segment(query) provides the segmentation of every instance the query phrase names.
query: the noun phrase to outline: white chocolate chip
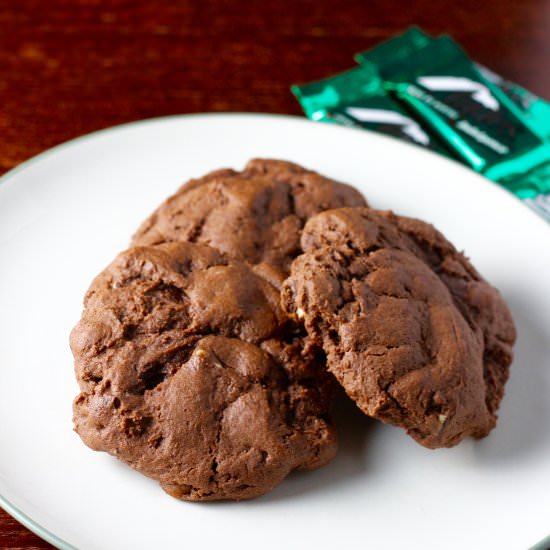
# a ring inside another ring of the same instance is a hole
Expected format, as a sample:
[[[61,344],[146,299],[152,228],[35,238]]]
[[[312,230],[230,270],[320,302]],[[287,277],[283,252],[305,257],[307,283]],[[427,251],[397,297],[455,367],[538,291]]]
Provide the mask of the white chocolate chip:
[[[447,419],[447,415],[443,414],[439,414],[438,417],[439,422],[442,424],[444,424],[445,423]]]
[[[297,308],[296,311],[296,315],[299,319],[303,319],[305,316],[305,311],[301,308]]]

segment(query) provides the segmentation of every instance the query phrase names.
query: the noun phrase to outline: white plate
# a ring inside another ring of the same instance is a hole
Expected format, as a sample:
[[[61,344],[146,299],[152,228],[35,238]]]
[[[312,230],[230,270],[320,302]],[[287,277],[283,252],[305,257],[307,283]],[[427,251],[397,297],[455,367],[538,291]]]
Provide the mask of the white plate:
[[[100,549],[212,548],[267,549],[293,548],[524,549],[550,533],[550,227],[506,192],[457,164],[410,146],[371,133],[314,123],[290,117],[251,115],[180,116],[131,124],[92,134],[54,149],[17,168],[0,181],[0,504],[38,533],[63,548]],[[294,474],[270,494],[250,502],[197,504],[172,500],[154,483],[107,455],[90,451],[72,430],[71,402],[77,392],[67,340],[70,329],[80,317],[82,296],[91,280],[127,242],[139,221],[184,180],[222,166],[242,167],[254,155],[290,159],[357,186],[375,206],[433,221],[460,249],[465,249],[481,272],[502,291],[511,306],[519,331],[516,354],[497,429],[482,441],[467,440],[454,449],[430,451],[413,442],[403,431],[367,419],[353,409],[339,411],[341,439],[339,455],[329,466],[315,472]]]

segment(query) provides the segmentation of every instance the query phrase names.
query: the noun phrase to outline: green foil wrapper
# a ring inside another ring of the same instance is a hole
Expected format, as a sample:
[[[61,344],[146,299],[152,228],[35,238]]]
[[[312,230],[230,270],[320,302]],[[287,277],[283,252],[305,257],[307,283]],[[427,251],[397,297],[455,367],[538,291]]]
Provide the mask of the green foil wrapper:
[[[507,80],[479,63],[473,64],[485,80],[491,82],[501,90],[528,120],[530,124],[538,133],[550,140],[550,104],[517,84]],[[388,57],[392,58],[399,57],[405,58],[413,52],[422,49],[436,39],[417,27],[411,27],[407,32],[382,43],[371,50],[356,54],[355,59],[359,64],[370,63],[384,67]]]
[[[484,78],[499,87],[521,111],[522,115],[526,117],[529,121],[531,126],[541,135],[550,141],[550,104],[517,84],[504,79],[500,76],[482,65],[475,63],[476,67]]]
[[[387,87],[428,125],[434,128],[474,169],[481,171],[500,163],[544,145],[543,140],[516,114],[517,107],[492,84],[487,83],[459,47],[446,36],[433,40],[421,48],[406,48],[401,45],[391,55],[387,53],[383,67],[379,60],[376,65]],[[364,60],[365,67],[370,68],[371,62]]]
[[[362,68],[358,67],[326,79],[303,85],[295,85],[290,88],[299,101],[306,115],[313,120],[366,129],[378,132],[407,141],[445,155],[450,154],[446,147],[418,122],[404,106],[394,99],[386,89],[375,68]]]
[[[472,62],[457,44],[447,36],[433,38],[417,28],[413,28],[402,35],[381,44],[372,50],[357,55],[356,60],[369,71],[378,70],[385,87],[400,102],[407,106],[419,121],[441,139],[464,163],[505,187],[550,221],[550,105],[519,86],[504,80],[499,76]]]

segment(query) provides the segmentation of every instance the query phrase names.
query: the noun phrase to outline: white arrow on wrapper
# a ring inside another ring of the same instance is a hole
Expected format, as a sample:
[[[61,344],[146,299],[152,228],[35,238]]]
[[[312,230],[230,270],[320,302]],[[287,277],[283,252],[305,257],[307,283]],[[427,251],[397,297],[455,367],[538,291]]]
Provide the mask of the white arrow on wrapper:
[[[416,142],[427,146],[430,142],[430,138],[423,130],[415,120],[396,112],[380,109],[371,109],[360,107],[349,107],[345,109],[348,114],[357,120],[363,122],[382,123],[400,126],[402,127],[402,132],[407,135]]]
[[[473,100],[479,103],[488,109],[495,111],[499,111],[499,104],[497,100],[486,86],[480,83],[464,77],[436,76],[426,76],[417,78],[417,82],[427,89],[433,91],[447,91],[470,92]]]

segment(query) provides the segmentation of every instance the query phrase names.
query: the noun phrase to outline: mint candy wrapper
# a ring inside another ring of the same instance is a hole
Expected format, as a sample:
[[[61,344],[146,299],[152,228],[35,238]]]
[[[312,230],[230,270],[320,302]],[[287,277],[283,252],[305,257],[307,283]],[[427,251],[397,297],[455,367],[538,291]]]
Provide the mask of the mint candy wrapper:
[[[388,93],[375,69],[358,67],[329,78],[303,85],[295,85],[291,88],[301,105],[306,115],[313,120],[333,123],[351,127],[367,129],[389,135],[429,149],[444,155],[449,155],[449,152],[442,143],[419,123],[404,106],[397,101]]]
[[[506,94],[528,120],[533,128],[541,135],[550,141],[550,104],[517,84],[506,80],[497,74],[482,65],[475,63],[476,67],[484,78],[488,81],[492,82]]]
[[[418,27],[413,26],[403,33],[392,38],[384,41],[369,50],[355,54],[354,59],[359,65],[371,67],[373,65],[379,68],[380,74],[384,78],[386,68],[389,64],[393,64],[397,62],[406,62],[408,58],[416,52],[429,45],[436,39]]]
[[[495,180],[523,201],[534,210],[550,222],[550,160],[536,166],[528,171],[521,173],[513,173],[501,177]]]
[[[543,100],[517,84],[507,80],[479,63],[473,62],[473,64],[485,80],[492,83],[502,91],[527,119],[531,126],[541,135],[550,140],[550,103]],[[405,59],[414,52],[423,48],[436,39],[417,27],[412,27],[404,33],[382,43],[370,50],[356,54],[355,59],[359,64],[371,64],[385,66],[388,57]],[[450,37],[446,39],[453,41]],[[457,43],[452,42],[458,47]]]
[[[369,51],[358,54],[355,59],[369,71],[376,69],[381,77],[387,90],[400,102],[407,106],[419,121],[441,139],[467,165],[502,185],[550,221],[550,130],[550,105],[519,86],[506,81],[497,75],[471,61],[459,46],[448,36],[433,38],[417,28],[413,28],[403,34],[380,45]]]
[[[543,138],[537,135],[516,112],[518,108],[493,84],[487,82],[459,47],[446,36],[433,40],[422,48],[409,51],[401,49],[393,56],[386,56],[386,63],[383,67],[376,65],[387,89],[392,91],[399,100],[406,103],[427,124],[436,127],[440,137],[448,143],[468,162],[478,171],[483,171],[515,156],[519,156],[544,145]],[[457,134],[461,140],[459,144],[455,141]]]
[[[510,82],[471,60],[455,41],[445,35],[434,38],[415,26],[404,33],[355,56],[361,67],[319,81],[291,88],[308,117],[314,120],[377,131],[421,146],[444,155],[453,157],[506,188],[550,221],[550,104],[516,84]]]

